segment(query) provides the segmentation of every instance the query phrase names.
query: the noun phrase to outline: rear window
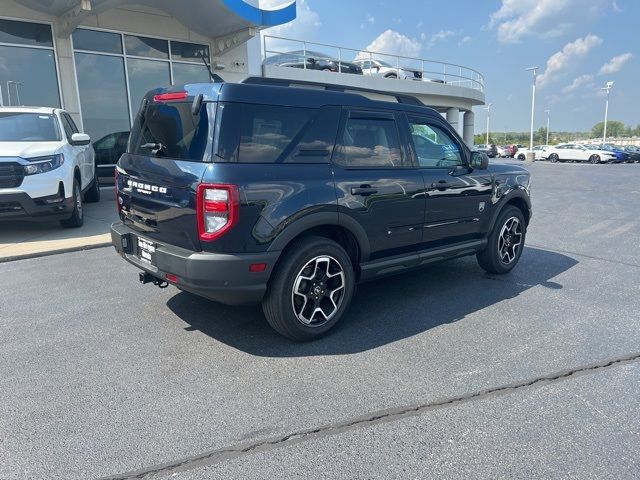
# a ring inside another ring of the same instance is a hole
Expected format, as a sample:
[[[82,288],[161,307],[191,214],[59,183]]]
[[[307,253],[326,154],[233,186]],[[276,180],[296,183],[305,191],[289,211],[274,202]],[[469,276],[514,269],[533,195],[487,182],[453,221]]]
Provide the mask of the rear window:
[[[166,103],[149,104],[140,111],[132,128],[128,151],[132,154],[202,162],[210,160],[211,144],[209,119],[214,115],[216,105],[204,102],[198,114],[192,115],[192,102],[172,102]]]
[[[60,141],[61,139],[58,123],[53,115],[45,114],[14,112],[2,112],[0,115],[0,141],[7,142],[31,142]]]
[[[218,117],[218,144],[217,161],[248,163],[329,163],[333,149],[340,111],[339,107],[325,107],[320,109],[265,105],[230,103],[224,103],[219,106]]]

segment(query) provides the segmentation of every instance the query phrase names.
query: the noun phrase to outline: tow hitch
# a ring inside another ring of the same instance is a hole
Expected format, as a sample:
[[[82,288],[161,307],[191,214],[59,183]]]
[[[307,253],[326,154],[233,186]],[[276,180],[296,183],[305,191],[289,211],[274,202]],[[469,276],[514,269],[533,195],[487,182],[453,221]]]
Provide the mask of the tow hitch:
[[[143,284],[152,283],[160,288],[167,288],[169,284],[165,281],[161,280],[146,272],[139,272],[139,281]]]

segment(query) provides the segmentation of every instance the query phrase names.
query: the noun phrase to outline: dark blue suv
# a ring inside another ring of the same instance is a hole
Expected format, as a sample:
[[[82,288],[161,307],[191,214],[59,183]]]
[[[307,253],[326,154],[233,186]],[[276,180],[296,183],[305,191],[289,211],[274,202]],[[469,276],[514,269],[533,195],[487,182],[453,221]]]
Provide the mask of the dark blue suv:
[[[140,281],[178,288],[226,304],[261,303],[267,320],[278,332],[294,340],[310,340],[330,330],[347,311],[357,283],[407,271],[437,261],[475,254],[482,268],[496,274],[509,272],[520,259],[531,214],[528,171],[516,165],[489,165],[486,155],[470,150],[440,114],[409,97],[390,102],[369,100],[365,93],[350,93],[297,86],[272,86],[250,78],[251,83],[193,84],[150,91],[145,97],[131,131],[127,152],[121,156],[116,169],[117,203],[121,220],[111,225],[113,244],[122,257],[142,270]]]

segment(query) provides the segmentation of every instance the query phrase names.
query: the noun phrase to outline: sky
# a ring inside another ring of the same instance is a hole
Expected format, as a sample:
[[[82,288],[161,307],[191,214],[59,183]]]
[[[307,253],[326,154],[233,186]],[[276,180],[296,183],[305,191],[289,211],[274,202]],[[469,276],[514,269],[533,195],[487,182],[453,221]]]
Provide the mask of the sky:
[[[480,71],[485,77],[487,103],[491,103],[491,131],[528,131],[530,126],[532,74],[524,69],[538,65],[535,129],[546,125],[546,110],[550,109],[551,131],[586,131],[604,119],[605,95],[600,89],[608,81],[615,81],[610,95],[609,118],[634,126],[640,123],[640,0],[450,0],[446,2],[427,0],[298,0],[296,21],[269,29],[263,33],[348,47],[460,64]],[[486,110],[476,106],[476,132],[485,131]],[[267,8],[290,2],[281,0],[259,0]]]

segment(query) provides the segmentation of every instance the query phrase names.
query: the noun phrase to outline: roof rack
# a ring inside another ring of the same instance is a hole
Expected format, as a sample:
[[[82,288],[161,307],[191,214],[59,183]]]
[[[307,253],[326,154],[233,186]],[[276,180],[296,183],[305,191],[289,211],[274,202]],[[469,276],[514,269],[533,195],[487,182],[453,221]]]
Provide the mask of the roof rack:
[[[392,98],[398,103],[419,106],[427,106],[417,98],[411,95],[390,93],[391,92],[359,87],[324,83],[322,82],[306,81],[253,76],[246,79],[241,83],[253,85],[267,85],[284,87],[313,88],[346,93],[360,94],[366,97],[367,93],[379,96]],[[377,97],[376,100],[381,100]]]

